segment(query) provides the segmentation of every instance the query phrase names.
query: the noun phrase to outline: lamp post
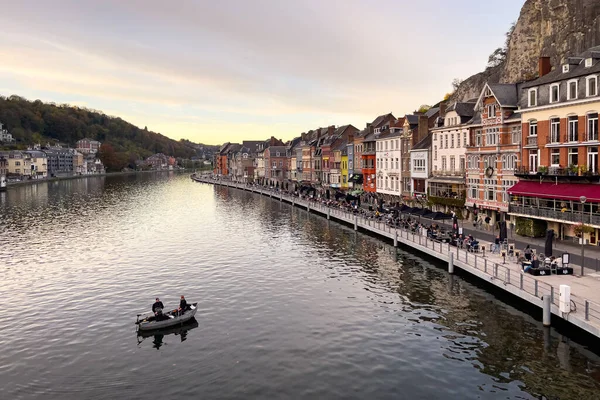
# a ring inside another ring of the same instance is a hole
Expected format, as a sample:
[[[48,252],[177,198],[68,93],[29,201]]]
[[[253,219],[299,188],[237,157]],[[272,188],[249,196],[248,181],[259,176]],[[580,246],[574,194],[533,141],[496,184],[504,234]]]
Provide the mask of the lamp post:
[[[587,200],[586,196],[580,196],[580,201],[582,206],[581,209],[581,276],[585,275],[584,274],[584,243],[584,231],[583,216],[584,206]]]

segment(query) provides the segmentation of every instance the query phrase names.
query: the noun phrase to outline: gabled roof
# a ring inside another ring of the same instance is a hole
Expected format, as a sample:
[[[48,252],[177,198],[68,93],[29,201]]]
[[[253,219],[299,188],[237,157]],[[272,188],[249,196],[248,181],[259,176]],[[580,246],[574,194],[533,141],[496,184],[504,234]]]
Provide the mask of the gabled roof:
[[[264,143],[263,141],[243,141],[242,144],[245,148],[249,149],[249,152],[253,153],[257,153],[260,145]]]
[[[390,119],[394,120],[395,118],[392,113],[388,113],[388,114],[381,115],[376,118],[371,124],[374,127],[372,128],[377,128],[384,124],[386,121],[386,120]]]
[[[600,46],[595,46],[578,55],[577,57],[572,57],[568,58],[574,63],[570,63],[569,72],[563,73],[562,70],[562,65],[556,67],[552,71],[540,78],[527,82],[523,83],[522,88],[529,88],[544,84],[556,82],[596,73],[600,73]],[[593,57],[592,66],[585,68],[585,59]],[[568,60],[564,64],[569,63]]]
[[[517,84],[490,84],[486,83],[483,88],[477,101],[475,108],[478,108],[482,102],[487,89],[491,91],[493,96],[494,96],[501,107],[509,107],[518,108],[518,101]]]
[[[409,114],[405,116],[405,120],[408,120],[409,125],[418,125],[419,117],[418,115],[413,114]]]

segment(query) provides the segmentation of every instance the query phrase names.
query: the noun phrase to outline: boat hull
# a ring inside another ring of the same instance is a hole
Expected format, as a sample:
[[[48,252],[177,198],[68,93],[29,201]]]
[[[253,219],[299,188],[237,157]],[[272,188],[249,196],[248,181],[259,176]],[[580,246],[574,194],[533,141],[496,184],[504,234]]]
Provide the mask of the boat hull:
[[[183,315],[178,315],[171,313],[164,314],[168,317],[168,319],[159,321],[153,321],[143,320],[138,323],[138,329],[142,331],[148,331],[166,328],[169,327],[185,323],[194,317],[196,313],[197,309],[196,302],[191,307],[191,309],[186,311]]]

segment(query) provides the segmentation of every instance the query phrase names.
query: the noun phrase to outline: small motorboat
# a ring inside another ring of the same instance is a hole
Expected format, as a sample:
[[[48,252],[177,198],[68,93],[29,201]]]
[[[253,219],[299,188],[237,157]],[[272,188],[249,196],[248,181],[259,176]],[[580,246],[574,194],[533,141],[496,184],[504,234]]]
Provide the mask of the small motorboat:
[[[157,335],[161,335],[165,336],[174,334],[175,335],[186,335],[188,331],[197,328],[199,325],[196,319],[192,318],[186,322],[173,326],[161,329],[147,330],[138,330],[136,334],[140,337],[145,338],[151,337]]]
[[[177,310],[170,311],[157,316],[153,315],[152,313],[142,314],[138,314],[138,319],[136,322],[140,331],[150,331],[169,327],[187,322],[195,316],[197,309],[197,303],[192,303],[184,312],[180,312]],[[140,316],[145,318],[140,320]]]

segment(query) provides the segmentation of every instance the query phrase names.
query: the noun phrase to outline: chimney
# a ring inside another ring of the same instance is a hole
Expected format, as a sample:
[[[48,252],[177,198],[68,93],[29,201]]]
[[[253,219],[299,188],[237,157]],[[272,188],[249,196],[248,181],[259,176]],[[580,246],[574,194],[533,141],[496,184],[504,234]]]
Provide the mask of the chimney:
[[[306,139],[306,135],[303,131],[301,134],[301,141],[305,141]]]
[[[333,125],[331,126],[329,126],[328,129],[328,134],[329,136],[333,135],[333,134],[335,130],[335,126]]]
[[[354,135],[351,133],[349,134],[348,135],[348,140],[347,138],[348,143],[353,143],[354,139]]]
[[[447,107],[447,103],[445,102],[441,102],[439,105],[439,116],[443,118],[445,115]]]
[[[539,77],[542,77],[546,75],[550,72],[552,68],[551,64],[550,57],[540,57],[539,60]]]
[[[416,136],[413,131],[412,140],[412,145],[413,147],[427,136],[429,129],[427,116],[423,115],[419,115],[417,134]]]

